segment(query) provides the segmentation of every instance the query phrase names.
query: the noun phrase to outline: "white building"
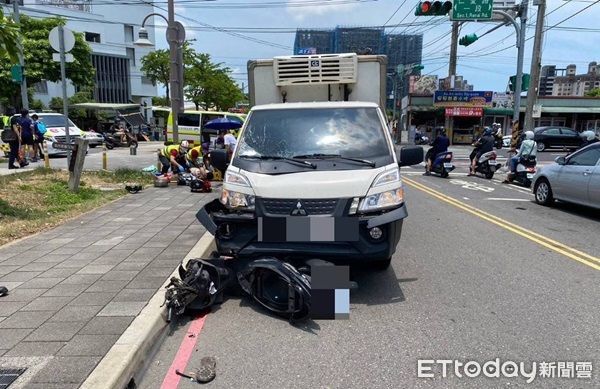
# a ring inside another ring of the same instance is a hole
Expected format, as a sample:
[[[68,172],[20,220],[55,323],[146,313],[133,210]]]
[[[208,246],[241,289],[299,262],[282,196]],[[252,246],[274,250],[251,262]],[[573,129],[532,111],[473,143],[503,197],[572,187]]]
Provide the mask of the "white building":
[[[75,32],[83,33],[92,50],[92,63],[96,70],[94,89],[94,97],[97,102],[106,103],[145,103],[151,108],[151,97],[157,96],[157,87],[141,73],[141,58],[156,48],[138,47],[133,45],[144,17],[155,11],[151,3],[131,2],[120,4],[116,1],[64,0],[21,0],[20,13],[36,18],[57,16],[64,17],[67,21],[66,27]],[[35,98],[39,99],[47,105],[52,97],[62,96],[61,83],[43,82],[35,85]],[[150,40],[155,43],[154,19],[150,18],[146,24]],[[72,95],[76,89],[69,84],[68,94]],[[6,10],[5,14],[12,14],[12,4]]]

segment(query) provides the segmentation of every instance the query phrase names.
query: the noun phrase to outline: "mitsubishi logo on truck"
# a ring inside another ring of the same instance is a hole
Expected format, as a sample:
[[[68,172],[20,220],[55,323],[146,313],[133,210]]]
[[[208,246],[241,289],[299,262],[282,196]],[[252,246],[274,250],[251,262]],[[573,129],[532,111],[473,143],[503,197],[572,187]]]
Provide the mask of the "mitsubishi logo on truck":
[[[300,201],[298,201],[296,205],[296,208],[292,210],[291,215],[294,216],[306,216],[307,214],[306,210],[304,210]]]

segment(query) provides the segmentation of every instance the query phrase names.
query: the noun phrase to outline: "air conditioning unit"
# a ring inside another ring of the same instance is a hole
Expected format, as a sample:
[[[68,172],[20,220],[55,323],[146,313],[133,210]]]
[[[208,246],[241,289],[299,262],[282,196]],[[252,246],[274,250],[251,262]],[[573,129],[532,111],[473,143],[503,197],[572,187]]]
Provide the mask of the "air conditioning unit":
[[[279,56],[274,58],[274,75],[276,86],[282,86],[308,84],[343,84],[356,83],[357,79],[358,58],[356,54],[352,53],[345,54],[331,54],[309,55],[287,56]]]

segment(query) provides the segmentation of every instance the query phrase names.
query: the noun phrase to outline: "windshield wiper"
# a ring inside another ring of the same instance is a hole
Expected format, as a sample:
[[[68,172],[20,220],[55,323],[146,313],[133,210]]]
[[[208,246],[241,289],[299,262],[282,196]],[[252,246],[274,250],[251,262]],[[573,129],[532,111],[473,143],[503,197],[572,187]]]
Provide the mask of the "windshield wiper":
[[[377,165],[374,161],[364,159],[347,157],[342,156],[339,154],[330,154],[314,153],[316,154],[298,155],[292,158],[309,159],[324,159],[333,158],[351,161],[360,163],[374,167]]]
[[[277,156],[270,156],[260,155],[262,156],[254,155],[238,155],[239,158],[249,159],[268,160],[280,160],[301,165],[299,166],[309,167],[316,170],[316,165],[308,161],[292,158]]]

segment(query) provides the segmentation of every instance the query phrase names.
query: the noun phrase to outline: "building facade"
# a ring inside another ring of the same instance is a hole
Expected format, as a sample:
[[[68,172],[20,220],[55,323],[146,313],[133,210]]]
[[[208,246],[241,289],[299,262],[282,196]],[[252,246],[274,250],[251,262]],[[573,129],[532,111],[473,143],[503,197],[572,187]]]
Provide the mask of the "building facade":
[[[420,64],[422,60],[423,34],[412,35],[398,34],[386,34],[384,28],[339,27],[329,30],[302,29],[296,31],[294,46],[294,55],[354,52],[358,54],[382,54],[388,56],[388,74],[392,75],[396,72],[398,65]],[[398,76],[397,84],[398,88],[397,102],[399,103],[402,97],[407,95],[409,86],[408,79],[409,74],[419,75],[420,71],[416,70],[404,76]],[[388,108],[393,106],[393,82],[387,82]]]
[[[97,103],[141,103],[151,107],[151,98],[157,95],[157,87],[141,73],[141,58],[156,48],[134,47],[139,27],[144,17],[155,11],[151,3],[131,2],[107,4],[108,2],[97,3],[90,0],[24,0],[20,9],[22,15],[38,18],[59,16],[66,19],[66,27],[75,32],[83,34],[92,51],[92,63],[95,69],[94,98]],[[33,96],[47,105],[51,98],[57,96],[62,97],[61,83],[44,81],[32,86],[35,92]],[[153,20],[149,19],[147,28],[150,40],[155,43],[155,32]],[[69,97],[76,92],[74,86],[69,84],[67,89]],[[6,13],[12,13],[12,6],[10,6]]]
[[[587,73],[581,74],[577,74],[576,69],[576,65],[568,65],[564,75],[554,77],[552,88],[552,96],[584,96],[593,89],[600,88],[600,68],[596,62],[589,62]]]

